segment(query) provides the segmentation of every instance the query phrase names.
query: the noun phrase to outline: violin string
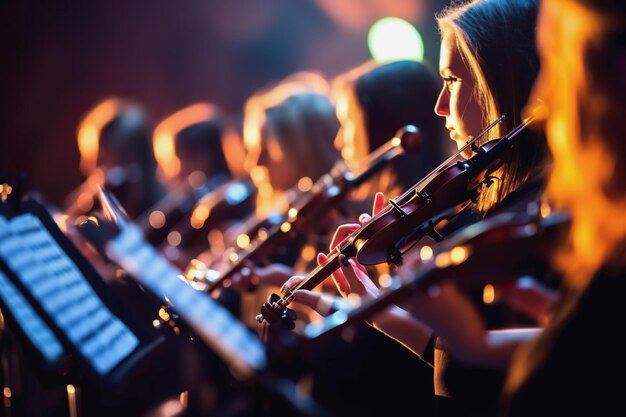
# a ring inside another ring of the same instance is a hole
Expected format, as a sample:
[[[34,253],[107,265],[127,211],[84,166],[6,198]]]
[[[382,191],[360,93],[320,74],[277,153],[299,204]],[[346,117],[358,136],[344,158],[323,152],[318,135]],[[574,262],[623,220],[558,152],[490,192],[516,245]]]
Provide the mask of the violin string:
[[[502,115],[494,121],[475,137],[471,139],[455,153],[444,161],[415,185],[406,192],[411,192],[417,187],[427,180],[435,175],[445,168],[455,160],[462,152],[473,144],[479,139],[489,132],[492,128],[503,121],[507,117],[504,115]],[[406,193],[401,196],[405,197],[407,193]]]
[[[487,133],[496,125],[506,119],[504,114],[494,121],[475,137],[470,140],[454,154],[448,158],[416,184],[403,193],[400,198],[403,198],[414,192],[416,188],[446,167],[456,159],[466,148],[470,146]],[[319,272],[324,267],[335,260],[340,254],[342,249],[346,247],[361,230],[361,228],[359,228],[344,238],[329,254],[330,255],[325,262],[314,269],[298,284],[289,290],[291,293],[302,288],[306,284],[312,280]],[[390,205],[388,205],[373,217],[381,216],[391,210]],[[521,126],[517,126],[511,133],[517,132]]]
[[[416,184],[403,193],[400,198],[403,198],[414,192],[414,190],[427,180],[438,173],[458,157],[466,148],[470,146],[487,133],[496,125],[504,120],[506,116],[502,115],[494,121],[475,137],[470,140],[466,144],[450,157],[443,162]],[[330,252],[331,256],[327,259],[327,261],[317,267],[312,271],[297,285],[291,290],[292,292],[301,288],[307,283],[326,265],[335,260],[335,258],[348,243],[352,241],[352,239],[361,229],[361,227],[347,236]],[[373,217],[381,216],[391,210],[390,205],[388,205]],[[333,257],[332,253],[335,252]]]

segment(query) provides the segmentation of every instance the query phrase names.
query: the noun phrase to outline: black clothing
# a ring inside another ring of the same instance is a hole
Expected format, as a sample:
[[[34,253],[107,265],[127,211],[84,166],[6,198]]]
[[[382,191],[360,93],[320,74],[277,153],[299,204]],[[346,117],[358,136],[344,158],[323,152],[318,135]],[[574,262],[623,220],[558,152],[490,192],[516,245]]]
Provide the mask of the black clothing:
[[[617,269],[603,268],[581,295],[571,294],[554,314],[551,324],[544,330],[536,342],[525,353],[523,366],[525,377],[521,378],[514,374],[503,396],[502,416],[512,417],[521,416],[537,416],[578,415],[593,416],[626,415],[626,405],[623,398],[623,384],[611,382],[620,380],[626,370],[623,354],[626,346],[620,337],[610,337],[623,328],[623,314],[620,309],[626,289],[626,272],[623,268]]]
[[[434,366],[434,388],[437,401],[437,416],[445,417],[450,416],[478,417],[497,416],[498,400],[505,380],[506,372],[501,370],[468,367],[457,362],[447,352],[444,341],[434,334],[422,357]],[[486,214],[485,218],[505,212],[524,211],[529,203],[538,202],[544,187],[544,177],[539,177],[528,181],[516,191],[509,194],[497,207]],[[485,305],[482,301],[482,288],[478,288],[469,295],[486,320],[487,328],[496,329],[514,325],[530,325],[527,319],[509,310],[504,306],[496,304]],[[480,215],[469,208],[444,229],[444,235],[450,235],[463,227],[479,220]]]

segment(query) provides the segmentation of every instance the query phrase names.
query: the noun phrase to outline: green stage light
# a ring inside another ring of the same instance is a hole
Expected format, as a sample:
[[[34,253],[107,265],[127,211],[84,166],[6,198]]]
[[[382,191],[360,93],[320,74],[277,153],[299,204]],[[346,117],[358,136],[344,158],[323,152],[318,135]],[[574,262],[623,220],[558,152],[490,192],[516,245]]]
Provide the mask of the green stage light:
[[[373,24],[368,33],[368,46],[373,59],[382,63],[400,60],[409,60],[422,61],[424,57],[424,45],[423,40],[418,30],[410,23],[405,20],[394,17],[386,17],[379,20]]]

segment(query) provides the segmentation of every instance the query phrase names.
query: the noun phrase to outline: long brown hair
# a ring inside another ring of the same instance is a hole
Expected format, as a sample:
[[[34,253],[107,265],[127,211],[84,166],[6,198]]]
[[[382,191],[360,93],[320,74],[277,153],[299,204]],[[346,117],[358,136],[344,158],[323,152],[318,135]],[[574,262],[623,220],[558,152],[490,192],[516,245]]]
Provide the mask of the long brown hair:
[[[539,0],[474,0],[445,9],[437,18],[442,35],[451,33],[454,37],[457,49],[475,78],[475,97],[482,109],[482,122],[485,127],[502,114],[507,116],[506,122],[491,131],[482,142],[503,136],[522,121],[522,111],[526,104],[539,67],[535,44],[535,31]],[[499,179],[480,194],[477,206],[478,211],[485,212],[500,202],[511,192],[515,190],[528,179],[533,169],[541,163],[547,154],[544,136],[527,130],[518,141],[519,146],[515,146],[509,159],[503,165],[488,174]]]

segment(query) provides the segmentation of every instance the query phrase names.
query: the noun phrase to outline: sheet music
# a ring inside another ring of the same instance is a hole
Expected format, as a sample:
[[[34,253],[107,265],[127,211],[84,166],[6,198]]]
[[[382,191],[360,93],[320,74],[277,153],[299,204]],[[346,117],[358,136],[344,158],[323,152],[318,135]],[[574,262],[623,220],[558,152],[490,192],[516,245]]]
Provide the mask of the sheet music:
[[[107,245],[107,255],[133,276],[142,285],[167,304],[171,304],[201,338],[215,350],[226,362],[243,376],[250,376],[253,370],[260,370],[265,366],[266,358],[265,348],[261,341],[239,321],[207,294],[195,290],[177,277],[183,273],[169,263],[150,245],[144,239],[141,231],[136,225],[129,225],[121,229],[121,233]]]
[[[64,353],[63,347],[50,329],[4,273],[0,270],[0,297],[26,335],[37,349],[41,352],[46,361],[51,362],[57,361]]]
[[[104,304],[74,263],[61,248],[38,218],[29,212],[15,217],[8,221],[0,215],[0,255],[15,273],[22,283],[61,329],[66,333],[68,338],[91,364],[98,373],[105,374],[112,370],[138,346],[139,340]]]

